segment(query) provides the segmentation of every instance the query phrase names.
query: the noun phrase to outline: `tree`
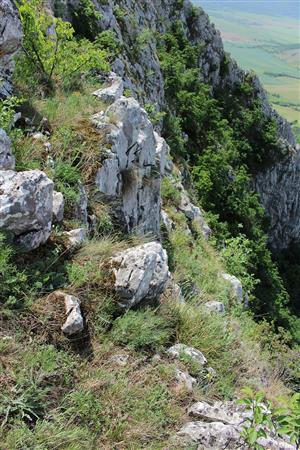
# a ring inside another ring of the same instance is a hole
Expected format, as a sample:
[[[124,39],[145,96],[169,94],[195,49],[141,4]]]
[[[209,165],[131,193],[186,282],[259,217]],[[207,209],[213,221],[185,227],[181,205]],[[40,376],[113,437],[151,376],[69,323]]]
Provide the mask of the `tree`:
[[[78,80],[81,74],[87,72],[92,69],[96,69],[105,71],[109,70],[106,51],[98,48],[95,44],[86,39],[76,39],[74,35],[74,30],[71,24],[53,16],[43,8],[42,0],[20,0],[18,6],[23,27],[24,37],[22,46],[23,54],[20,58],[17,70],[23,79],[31,79],[33,72],[37,74],[38,81],[48,90],[52,90],[56,83],[60,83],[65,87],[69,87],[76,79]]]

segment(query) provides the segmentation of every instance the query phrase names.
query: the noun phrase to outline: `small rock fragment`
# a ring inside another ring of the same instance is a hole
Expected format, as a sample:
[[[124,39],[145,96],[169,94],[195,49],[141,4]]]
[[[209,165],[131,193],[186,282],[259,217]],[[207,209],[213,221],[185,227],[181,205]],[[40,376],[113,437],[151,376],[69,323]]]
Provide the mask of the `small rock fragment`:
[[[186,372],[181,371],[180,369],[176,369],[176,378],[180,384],[184,385],[187,391],[192,391],[193,389],[193,385],[195,385],[197,381],[196,380],[195,378],[194,378]]]
[[[68,247],[74,249],[75,249],[81,246],[85,240],[87,236],[86,229],[84,228],[78,228],[65,233],[65,235],[68,241]]]
[[[223,313],[225,312],[225,308],[224,304],[218,301],[211,301],[206,303],[205,302],[204,306],[208,311],[213,312],[219,313]]]
[[[53,194],[53,221],[54,223],[58,223],[62,221],[63,220],[64,212],[64,198],[62,193],[54,191]]]
[[[108,79],[110,86],[105,88],[100,89],[94,92],[93,95],[104,101],[109,102],[113,102],[120,98],[122,96],[124,88],[124,83],[121,77],[117,76],[114,72],[111,72]]]
[[[74,296],[66,294],[62,294],[64,295],[65,308],[67,316],[68,316],[65,322],[61,328],[64,333],[68,335],[72,335],[79,332],[83,330],[84,326],[80,306],[80,300]]]
[[[190,357],[191,359],[200,365],[203,366],[207,364],[207,360],[203,354],[198,350],[192,347],[190,347],[184,344],[178,343],[171,347],[167,350],[167,353],[171,356],[178,359],[182,355]]]

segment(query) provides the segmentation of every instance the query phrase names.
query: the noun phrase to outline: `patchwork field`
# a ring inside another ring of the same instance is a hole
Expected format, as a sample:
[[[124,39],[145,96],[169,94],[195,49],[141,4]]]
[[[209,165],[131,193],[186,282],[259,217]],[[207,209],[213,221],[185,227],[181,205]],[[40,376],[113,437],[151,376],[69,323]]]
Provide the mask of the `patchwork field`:
[[[225,48],[237,61],[243,68],[255,71],[259,76],[265,88],[270,95],[270,99],[275,109],[292,123],[299,142],[300,142],[300,42],[299,22],[297,16],[293,17],[274,15],[272,10],[274,3],[270,4],[270,15],[261,14],[245,11],[245,2],[237,2],[235,7],[231,4],[221,4],[220,2],[200,1],[193,2],[203,7],[222,34]],[[264,7],[269,2],[264,1]]]

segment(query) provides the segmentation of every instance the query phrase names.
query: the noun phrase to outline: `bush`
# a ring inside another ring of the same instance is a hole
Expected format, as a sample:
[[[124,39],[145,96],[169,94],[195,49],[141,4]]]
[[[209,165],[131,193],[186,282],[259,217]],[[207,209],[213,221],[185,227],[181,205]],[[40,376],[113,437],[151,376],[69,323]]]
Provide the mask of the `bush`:
[[[170,341],[173,331],[169,326],[168,322],[154,311],[150,309],[144,309],[146,310],[129,311],[115,321],[111,333],[111,338],[116,344],[120,344],[139,351],[147,351],[154,352],[160,349]]]
[[[15,73],[16,79],[22,83],[26,83],[30,86],[38,81],[44,91],[52,91],[56,83],[59,83],[67,89],[79,82],[80,77],[83,73],[87,73],[90,69],[109,70],[109,66],[106,60],[106,52],[96,47],[93,43],[86,39],[74,39],[74,30],[69,22],[64,21],[59,18],[55,18],[48,14],[44,8],[41,0],[20,0],[18,6],[22,23],[24,35],[23,43],[22,47],[23,51],[17,61]]]
[[[3,306],[10,308],[22,307],[22,301],[28,289],[27,284],[28,277],[24,271],[17,268],[13,261],[14,252],[12,246],[7,244],[4,234],[0,234],[0,281],[1,285],[0,302]]]

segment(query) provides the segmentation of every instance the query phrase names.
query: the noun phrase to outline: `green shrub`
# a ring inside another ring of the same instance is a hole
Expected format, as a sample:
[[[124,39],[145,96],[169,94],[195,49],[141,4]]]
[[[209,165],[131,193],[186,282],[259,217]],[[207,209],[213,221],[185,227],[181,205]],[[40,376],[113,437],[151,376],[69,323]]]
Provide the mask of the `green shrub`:
[[[154,311],[150,309],[144,309],[146,310],[129,311],[115,321],[111,333],[111,338],[115,343],[127,346],[135,350],[153,352],[160,349],[170,341],[173,331],[169,326],[168,322]]]
[[[20,0],[18,6],[22,23],[24,35],[23,44],[23,51],[18,58],[15,72],[15,76],[17,80],[30,86],[38,81],[42,88],[51,91],[57,81],[67,89],[79,82],[80,77],[83,73],[87,73],[91,69],[108,70],[109,66],[106,60],[106,52],[98,48],[91,42],[86,39],[75,40],[74,35],[74,30],[69,22],[64,21],[59,18],[54,18],[45,11],[41,0]]]
[[[295,339],[299,339],[300,323],[289,311],[289,297],[267,245],[264,211],[260,204],[257,194],[253,192],[251,180],[258,170],[275,160],[283,157],[284,152],[278,138],[278,128],[275,121],[265,116],[260,100],[256,98],[253,86],[253,74],[248,74],[242,83],[231,90],[216,90],[213,97],[209,85],[202,82],[199,76],[199,55],[202,47],[192,46],[185,35],[182,25],[179,20],[173,23],[168,33],[160,37],[159,56],[164,78],[164,84],[168,107],[165,116],[163,133],[169,143],[173,157],[187,159],[192,172],[192,181],[200,204],[209,214],[217,246],[223,249],[225,240],[233,239],[230,245],[236,246],[240,235],[245,235],[244,249],[250,252],[247,263],[239,264],[238,270],[246,286],[253,294],[251,306],[258,315],[267,315],[271,319],[275,319],[277,325],[291,328]]]
[[[24,270],[18,270],[13,261],[14,252],[12,247],[8,245],[4,235],[0,233],[0,279],[1,285],[0,300],[2,307],[13,308],[22,307],[22,301],[26,294],[28,277]]]
[[[259,438],[268,436],[266,434],[275,434],[284,437],[288,436],[291,443],[296,445],[296,448],[299,448],[300,442],[300,425],[299,421],[300,413],[300,394],[298,393],[291,396],[288,407],[274,408],[271,402],[267,401],[263,392],[255,392],[249,388],[243,388],[244,397],[237,401],[240,404],[245,405],[245,409],[251,413],[251,417],[246,420],[243,426],[242,436],[248,446],[256,450],[263,450],[263,447],[258,443]]]
[[[98,34],[95,40],[96,45],[101,49],[107,51],[110,58],[114,59],[115,58],[119,55],[122,49],[122,47],[116,36],[113,31],[109,30],[107,30]]]

